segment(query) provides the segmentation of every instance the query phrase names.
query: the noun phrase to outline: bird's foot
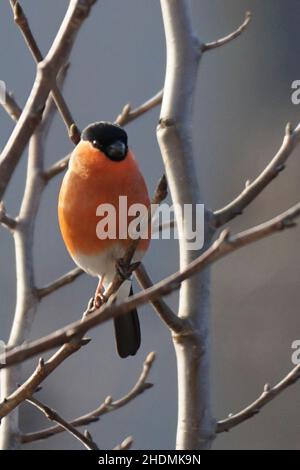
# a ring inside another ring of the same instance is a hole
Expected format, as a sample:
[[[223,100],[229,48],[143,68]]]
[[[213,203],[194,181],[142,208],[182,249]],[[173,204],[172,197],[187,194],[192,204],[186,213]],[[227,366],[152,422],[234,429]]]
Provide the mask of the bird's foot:
[[[93,301],[93,305],[94,309],[98,309],[99,308],[106,303],[108,299],[104,293],[97,293],[94,298]]]
[[[94,298],[91,298],[88,303],[87,307],[83,314],[82,320],[83,320],[89,315],[95,311],[94,300]]]

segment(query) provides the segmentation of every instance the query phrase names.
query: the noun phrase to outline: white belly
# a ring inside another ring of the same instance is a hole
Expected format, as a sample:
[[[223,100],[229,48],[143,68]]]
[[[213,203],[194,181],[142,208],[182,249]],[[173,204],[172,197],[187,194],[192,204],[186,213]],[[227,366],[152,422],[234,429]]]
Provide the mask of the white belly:
[[[106,288],[114,278],[116,271],[116,261],[124,256],[125,253],[124,248],[121,244],[115,243],[111,248],[106,250],[105,253],[102,253],[90,255],[83,254],[78,252],[72,256],[76,264],[80,267],[86,272],[92,276],[99,277],[103,278],[103,283]],[[134,263],[141,260],[144,254],[144,252],[140,250],[136,250],[133,260]]]

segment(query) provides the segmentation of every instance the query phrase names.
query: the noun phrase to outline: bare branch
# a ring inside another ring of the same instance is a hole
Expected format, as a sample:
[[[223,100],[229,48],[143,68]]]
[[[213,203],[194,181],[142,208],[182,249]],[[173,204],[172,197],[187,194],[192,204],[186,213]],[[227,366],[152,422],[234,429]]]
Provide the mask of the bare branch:
[[[160,104],[161,104],[163,96],[163,89],[155,95],[144,103],[138,107],[134,109],[132,109],[130,104],[125,105],[122,111],[118,116],[115,122],[120,125],[124,126],[139,117]]]
[[[45,59],[38,64],[36,78],[29,97],[22,113],[10,137],[1,154],[0,169],[0,200],[1,200],[12,175],[29,140],[34,131],[41,120],[46,100],[55,81],[58,72],[67,60],[75,39],[77,33],[84,20],[88,15],[92,6],[96,0],[71,0],[64,19],[55,39]]]
[[[235,414],[231,414],[227,419],[222,420],[217,423],[216,433],[226,432],[254,416],[260,412],[260,410],[281,393],[289,387],[298,381],[300,377],[300,365],[298,365],[293,369],[279,382],[273,387],[268,384],[266,384],[262,393],[255,401],[239,412]]]
[[[14,20],[20,29],[22,33],[26,43],[32,55],[36,62],[39,62],[43,60],[43,56],[33,35],[29,25],[28,20],[18,0],[9,0],[13,11],[14,16]]]
[[[294,131],[289,123],[287,124],[284,138],[282,144],[277,153],[260,175],[251,183],[247,181],[244,189],[234,200],[224,207],[214,212],[214,224],[216,227],[220,227],[242,213],[245,208],[256,198],[277,175],[285,168],[285,163],[293,151],[300,141],[300,123]]]
[[[116,305],[105,305],[90,314],[82,321],[76,321],[44,337],[21,346],[16,347],[4,354],[0,355],[0,369],[22,361],[43,352],[67,342],[81,334],[85,334],[88,330],[117,316],[124,314],[137,307],[166,295],[179,288],[180,284],[191,276],[232,252],[242,247],[271,235],[275,233],[296,226],[295,219],[300,216],[300,202],[290,209],[267,222],[235,235],[229,236],[228,230],[224,230],[213,244],[208,249],[185,268],[171,275],[149,288],[132,296],[121,303]],[[2,411],[2,404],[0,404],[0,418]]]
[[[17,289],[15,313],[7,347],[10,348],[24,342],[27,338],[34,320],[38,302],[35,290],[33,256],[33,246],[32,242],[36,217],[45,183],[43,176],[44,144],[56,109],[51,98],[48,97],[41,122],[30,139],[29,145],[26,183],[17,223],[13,232],[15,244]],[[2,420],[0,431],[0,445],[2,449],[18,448],[20,444],[20,432],[18,422],[18,413],[14,412]],[[1,372],[1,400],[15,391],[21,380],[21,371],[20,366]],[[61,85],[67,72],[65,67],[58,74],[58,81]]]
[[[90,435],[83,434],[80,432],[73,426],[64,419],[54,410],[40,401],[35,398],[31,397],[26,399],[26,401],[34,406],[42,412],[49,420],[54,421],[64,430],[66,431],[78,440],[89,450],[98,450],[98,447],[92,439],[91,439]]]
[[[51,93],[48,97],[42,119],[42,121],[39,127],[39,132],[42,132],[47,136],[55,115],[58,109]],[[56,79],[56,83],[60,94],[65,83],[70,67],[70,63],[65,62],[59,71]]]
[[[100,416],[111,412],[123,407],[145,391],[152,387],[152,384],[148,383],[147,380],[152,366],[155,359],[155,353],[149,353],[144,362],[141,374],[133,388],[122,398],[114,401],[111,396],[108,396],[102,404],[92,411],[82,416],[71,421],[70,424],[75,427],[88,425],[99,420]],[[22,443],[27,443],[47,438],[64,431],[58,426],[54,426],[47,429],[31,433],[26,434],[22,436]]]
[[[244,22],[234,31],[228,35],[222,38],[215,41],[209,43],[205,43],[201,45],[202,52],[205,52],[209,50],[215,49],[224,45],[232,41],[241,35],[245,30],[249,24],[251,20],[251,13],[249,10],[247,13],[246,11]]]
[[[132,445],[134,441],[132,436],[129,436],[125,439],[124,439],[122,443],[114,448],[113,450],[127,450],[131,449]]]
[[[81,275],[84,273],[83,270],[77,267],[71,270],[67,273],[56,280],[52,283],[44,287],[38,288],[36,290],[37,297],[41,299],[46,296],[67,285],[71,283]]]
[[[186,331],[188,327],[188,322],[184,321],[185,320],[179,318],[165,302],[161,299],[158,299],[151,302],[154,308],[159,316],[162,320],[170,329],[172,331],[177,334],[183,331]],[[147,289],[153,286],[153,283],[146,270],[143,264],[141,263],[135,272],[136,277],[140,285],[143,289]]]
[[[16,23],[19,27],[22,33],[28,47],[36,63],[37,64],[43,61],[43,56],[35,39],[33,35],[27,18],[25,14],[23,9],[18,1],[14,0],[10,0],[14,15],[14,19]],[[76,127],[76,132],[70,133],[71,126],[74,125],[74,120],[62,94],[59,89],[55,81],[54,80],[51,86],[51,91],[54,101],[61,116],[67,128],[69,135],[71,139],[75,145],[79,142],[80,138],[80,132]]]
[[[34,318],[38,300],[36,288],[35,289],[33,258],[32,242],[36,218],[41,200],[42,193],[45,187],[45,182],[43,178],[45,142],[56,110],[56,108],[50,95],[47,100],[42,120],[30,140],[29,145],[29,152],[27,169],[26,184],[18,218],[21,222],[16,226],[14,234],[16,258],[17,282],[17,302],[14,320],[8,346],[13,346],[24,341],[29,331]],[[65,78],[67,68],[63,66],[58,75],[58,82],[62,85]]]
[[[17,122],[22,112],[22,110],[16,101],[12,93],[6,91],[5,95],[5,99],[1,102],[2,107],[4,108],[7,113],[11,118],[13,121]]]
[[[37,311],[38,300],[35,290],[33,254],[33,236],[36,218],[45,184],[43,177],[44,159],[44,148],[49,129],[56,109],[50,96],[47,100],[42,120],[30,139],[29,145],[26,183],[17,223],[13,231],[15,247],[17,290],[15,313],[7,346],[9,348],[23,343],[28,336]],[[20,435],[17,412],[12,414],[3,420],[0,431],[0,445],[2,449],[13,448],[18,448],[20,441]],[[10,370],[4,371],[1,375],[1,400],[13,393],[21,379],[21,368],[17,366]],[[61,85],[66,75],[66,67],[59,71],[58,81]]]
[[[62,172],[67,168],[70,158],[71,154],[68,154],[68,155],[59,160],[54,164],[47,170],[44,173],[44,177],[47,182],[51,179],[56,176]]]
[[[0,404],[0,418],[6,416],[19,405],[28,398],[30,398],[35,392],[40,384],[63,362],[71,355],[89,342],[87,339],[74,339],[63,346],[49,358],[46,362],[41,358],[37,367],[30,377],[19,387],[15,391],[5,398],[4,398]]]
[[[187,218],[183,217],[183,206],[188,203],[192,208],[203,202],[204,198],[197,180],[192,142],[194,94],[202,51],[193,26],[190,2],[186,0],[160,0],[166,41],[167,57],[163,99],[157,135],[172,199],[175,206],[175,215],[179,237],[180,269],[184,271],[200,254],[201,250],[190,249],[187,237],[188,229]],[[177,335],[173,334],[173,340],[177,362],[178,384],[178,413],[176,449],[204,449],[210,447],[213,436],[213,419],[211,415],[209,378],[209,354],[210,306],[209,271],[199,272],[184,283],[180,289],[178,317],[189,320],[194,333]],[[210,222],[211,212],[205,208],[204,225],[206,248],[210,243],[213,233]]]

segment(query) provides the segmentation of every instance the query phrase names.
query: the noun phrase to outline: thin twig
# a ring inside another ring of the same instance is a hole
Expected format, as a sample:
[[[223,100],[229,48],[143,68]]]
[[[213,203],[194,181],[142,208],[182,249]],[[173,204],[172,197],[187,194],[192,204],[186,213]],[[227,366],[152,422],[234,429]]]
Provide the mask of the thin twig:
[[[17,25],[20,29],[22,33],[26,43],[30,51],[36,62],[39,62],[43,60],[42,54],[38,45],[33,35],[29,25],[28,20],[18,0],[9,0],[14,16],[14,20]]]
[[[105,305],[85,317],[84,321],[76,321],[44,337],[8,351],[0,356],[0,368],[4,368],[65,343],[76,337],[80,334],[85,333],[90,329],[115,317],[124,314],[137,307],[166,295],[179,288],[180,284],[200,270],[204,269],[208,266],[232,252],[242,247],[250,244],[280,231],[296,226],[295,219],[300,216],[300,202],[287,211],[268,221],[262,224],[235,235],[229,236],[229,231],[225,230],[221,233],[216,241],[202,254],[192,262],[184,269],[171,275],[149,288],[143,291],[138,293],[119,304]],[[0,404],[0,418],[2,413],[2,404]]]
[[[124,126],[139,117],[160,104],[161,104],[163,96],[163,90],[160,90],[158,93],[138,107],[134,109],[132,109],[130,104],[125,105],[122,111],[118,116],[115,121],[118,125]]]
[[[152,305],[159,316],[162,320],[171,330],[177,334],[187,329],[188,325],[188,322],[184,321],[177,316],[172,310],[164,301],[163,299],[158,299],[151,302]],[[134,273],[140,285],[143,289],[147,289],[153,286],[153,283],[143,264],[141,263]]]
[[[18,1],[14,0],[10,0],[14,15],[14,20],[20,29],[23,35],[27,45],[36,63],[37,64],[43,61],[43,56],[31,30],[28,20],[25,14],[23,9]],[[70,130],[72,125],[74,125],[74,120],[62,94],[54,80],[51,86],[51,93],[58,110],[67,128],[68,133],[71,139],[75,145],[79,142],[80,138],[80,131],[76,128],[76,132],[74,132],[74,127],[71,135]]]
[[[255,401],[239,412],[235,414],[231,414],[227,419],[222,420],[217,423],[216,433],[226,432],[245,421],[258,414],[261,409],[285,390],[292,385],[298,381],[300,377],[300,365],[298,365],[290,371],[284,378],[273,387],[268,384],[265,385],[262,393]]]
[[[82,269],[76,267],[57,279],[53,282],[44,287],[38,288],[36,290],[36,295],[37,295],[39,299],[41,299],[46,296],[71,283],[81,275],[84,273]]]
[[[11,118],[13,121],[17,122],[22,112],[21,108],[16,101],[12,93],[6,91],[5,96],[5,100],[0,102],[2,106]]]
[[[249,10],[247,13],[246,11],[244,22],[234,31],[228,35],[222,38],[212,42],[202,44],[201,47],[202,52],[205,52],[209,50],[215,49],[224,45],[232,41],[241,35],[245,30],[249,24],[251,20],[251,13]]]
[[[47,55],[43,61],[38,64],[37,69],[36,78],[29,97],[20,117],[10,137],[1,154],[0,169],[0,200],[1,200],[14,171],[29,140],[41,120],[45,104],[58,72],[67,60],[79,29],[88,15],[92,7],[96,0],[70,0],[70,4],[60,28],[52,45]]]
[[[277,153],[267,166],[252,183],[247,181],[244,189],[234,200],[224,207],[214,212],[214,224],[217,228],[227,223],[238,215],[242,214],[243,210],[255,199],[280,172],[284,170],[286,161],[300,141],[300,124],[293,130],[289,122],[286,127],[285,134],[282,144]]]
[[[127,450],[131,449],[132,445],[134,441],[132,436],[129,436],[125,439],[124,439],[122,443],[116,446],[113,450]]]
[[[67,168],[71,155],[72,154],[68,154],[68,155],[60,159],[44,172],[44,177],[47,182],[51,179],[56,176],[62,172]]]
[[[9,348],[23,343],[28,338],[38,305],[38,300],[35,290],[33,254],[33,246],[32,242],[37,214],[41,200],[42,193],[45,187],[45,182],[43,178],[45,142],[56,110],[52,99],[49,95],[41,122],[30,139],[29,145],[26,184],[18,217],[14,226],[13,233],[15,245],[16,275],[17,282],[16,291],[16,303],[14,317],[7,346]],[[17,413],[12,413],[3,420],[0,430],[0,445],[1,449],[18,448],[20,441],[20,434]],[[1,373],[1,399],[12,394],[21,380],[21,373],[20,365]],[[58,82],[61,86],[67,73],[65,66],[58,74]]]
[[[70,356],[84,346],[89,343],[90,339],[80,339],[82,340],[75,339],[64,345],[45,362],[42,358],[39,361],[38,365],[30,377],[10,395],[1,402],[0,407],[2,415],[1,418],[7,415],[25,400],[33,395],[41,383],[63,362]]]
[[[144,362],[142,371],[134,387],[123,397],[117,400],[113,400],[111,396],[107,397],[102,404],[92,411],[71,421],[70,424],[75,427],[88,425],[99,420],[100,416],[111,412],[123,407],[145,391],[152,387],[153,385],[147,382],[148,377],[155,358],[155,353],[149,353]],[[27,443],[47,438],[64,431],[58,426],[53,426],[43,430],[25,434],[22,437],[22,443]]]
[[[39,400],[35,398],[31,397],[26,399],[27,402],[31,404],[42,412],[49,420],[54,421],[64,430],[66,431],[78,440],[89,450],[98,450],[98,446],[95,443],[91,438],[89,434],[88,438],[87,435],[80,432],[63,418],[54,410],[48,406],[44,404]]]

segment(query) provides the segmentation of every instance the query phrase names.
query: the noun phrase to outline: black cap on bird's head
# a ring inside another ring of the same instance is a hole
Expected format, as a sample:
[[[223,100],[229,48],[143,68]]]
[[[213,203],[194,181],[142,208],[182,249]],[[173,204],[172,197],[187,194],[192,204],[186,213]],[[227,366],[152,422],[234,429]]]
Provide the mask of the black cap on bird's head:
[[[85,141],[89,141],[93,146],[102,152],[110,159],[114,161],[119,161],[124,160],[127,154],[128,149],[127,142],[127,134],[119,125],[104,121],[100,121],[91,124],[85,128],[82,132],[81,136],[81,140]]]

